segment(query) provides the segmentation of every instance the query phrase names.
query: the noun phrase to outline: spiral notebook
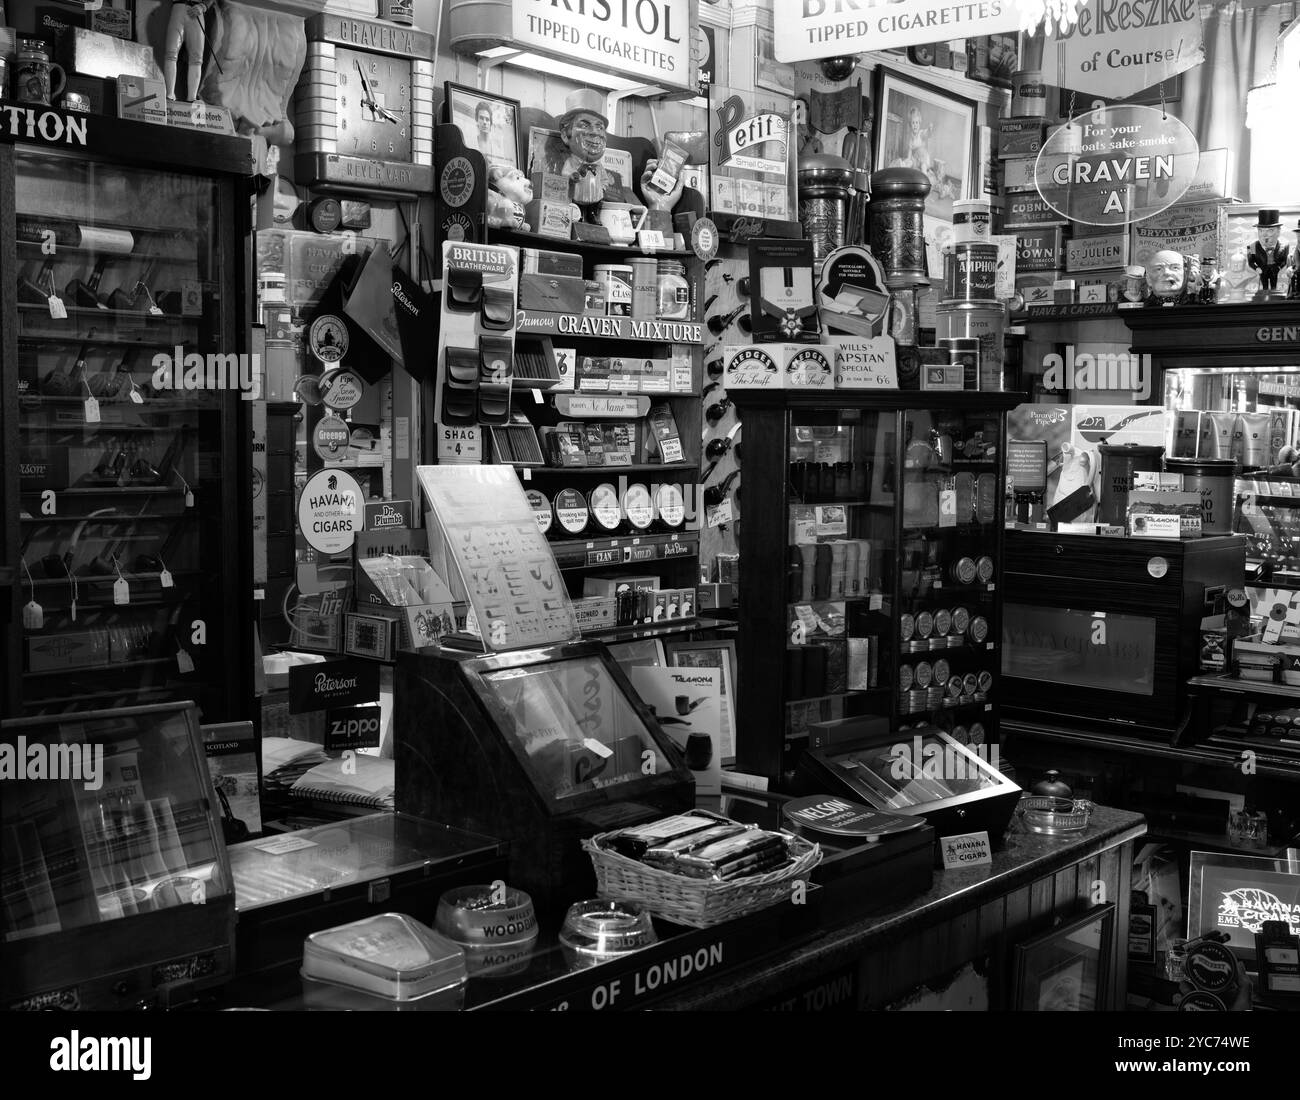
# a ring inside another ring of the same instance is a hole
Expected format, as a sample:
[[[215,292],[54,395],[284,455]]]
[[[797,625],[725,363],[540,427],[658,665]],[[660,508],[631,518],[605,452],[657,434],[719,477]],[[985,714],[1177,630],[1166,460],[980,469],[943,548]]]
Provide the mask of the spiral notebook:
[[[333,759],[315,766],[298,778],[289,791],[292,795],[320,801],[361,806],[376,810],[393,810],[395,785],[394,761],[352,752],[339,759]]]

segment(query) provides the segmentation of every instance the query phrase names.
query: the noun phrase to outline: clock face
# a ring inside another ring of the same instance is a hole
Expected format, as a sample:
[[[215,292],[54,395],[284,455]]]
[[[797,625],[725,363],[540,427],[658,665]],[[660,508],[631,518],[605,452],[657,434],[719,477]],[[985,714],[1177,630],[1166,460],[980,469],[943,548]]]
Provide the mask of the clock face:
[[[340,46],[336,48],[337,98],[337,150],[340,155],[391,161],[411,161],[412,97],[412,70],[410,60],[353,50]]]

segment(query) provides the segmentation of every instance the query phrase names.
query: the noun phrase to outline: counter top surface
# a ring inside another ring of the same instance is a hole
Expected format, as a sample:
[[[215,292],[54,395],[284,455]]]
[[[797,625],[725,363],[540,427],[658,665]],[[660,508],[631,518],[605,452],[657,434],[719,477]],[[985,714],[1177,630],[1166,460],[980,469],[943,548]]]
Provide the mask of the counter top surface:
[[[974,909],[986,901],[1143,835],[1147,829],[1143,815],[1098,805],[1087,828],[1075,837],[1049,837],[1025,831],[1016,817],[1009,829],[1003,847],[993,853],[992,864],[935,872],[931,889],[885,910],[827,929],[823,934],[754,969],[737,968],[707,985],[688,988],[651,1006],[663,1010],[710,1010],[761,999],[797,984],[799,974],[815,964],[822,969],[848,962],[901,936],[959,913]]]

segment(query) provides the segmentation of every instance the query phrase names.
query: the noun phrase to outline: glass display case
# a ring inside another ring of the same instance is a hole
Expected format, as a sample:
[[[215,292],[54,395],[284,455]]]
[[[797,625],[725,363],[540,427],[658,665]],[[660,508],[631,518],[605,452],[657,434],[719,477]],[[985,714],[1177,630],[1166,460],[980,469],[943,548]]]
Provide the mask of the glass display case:
[[[739,636],[738,768],[789,783],[801,754],[846,724],[873,717],[890,736],[933,725],[964,745],[996,745],[999,660],[1005,414],[1018,395],[995,393],[838,392],[825,394],[747,392],[736,398],[748,437],[745,523],[741,527],[741,603],[748,626]]]
[[[260,361],[245,353],[239,244],[245,213],[237,213],[235,173],[248,163],[247,142],[178,132],[144,150],[131,124],[120,123],[122,142],[89,140],[91,154],[112,144],[111,158],[18,145],[0,148],[8,212],[0,221],[6,276],[2,354],[5,427],[15,459],[4,467],[4,549],[0,562],[14,566],[15,613],[4,649],[10,713],[38,714],[193,698],[208,721],[246,717],[251,701],[247,614],[252,608],[248,407],[260,384]],[[187,166],[182,173],[157,164],[166,155]]]
[[[169,704],[0,722],[0,749],[10,758],[15,774],[0,785],[0,890],[4,949],[0,954],[0,1005],[35,1007],[123,1008],[182,999],[181,991],[230,977],[234,919],[234,889],[194,706]]]
[[[395,686],[396,810],[510,840],[510,881],[528,891],[541,904],[590,896],[595,884],[592,868],[578,841],[585,837],[694,806],[694,782],[679,753],[608,652],[598,643],[574,643],[483,655],[447,649],[400,653]]]

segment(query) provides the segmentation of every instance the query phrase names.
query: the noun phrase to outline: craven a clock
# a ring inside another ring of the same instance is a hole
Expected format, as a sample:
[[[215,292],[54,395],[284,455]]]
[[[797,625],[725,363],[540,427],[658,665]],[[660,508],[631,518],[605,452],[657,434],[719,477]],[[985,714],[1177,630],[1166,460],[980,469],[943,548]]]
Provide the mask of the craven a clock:
[[[322,13],[307,20],[308,55],[295,95],[295,117],[298,139],[295,166],[296,183],[320,190],[408,195],[431,190],[433,181],[433,35],[403,25]]]

